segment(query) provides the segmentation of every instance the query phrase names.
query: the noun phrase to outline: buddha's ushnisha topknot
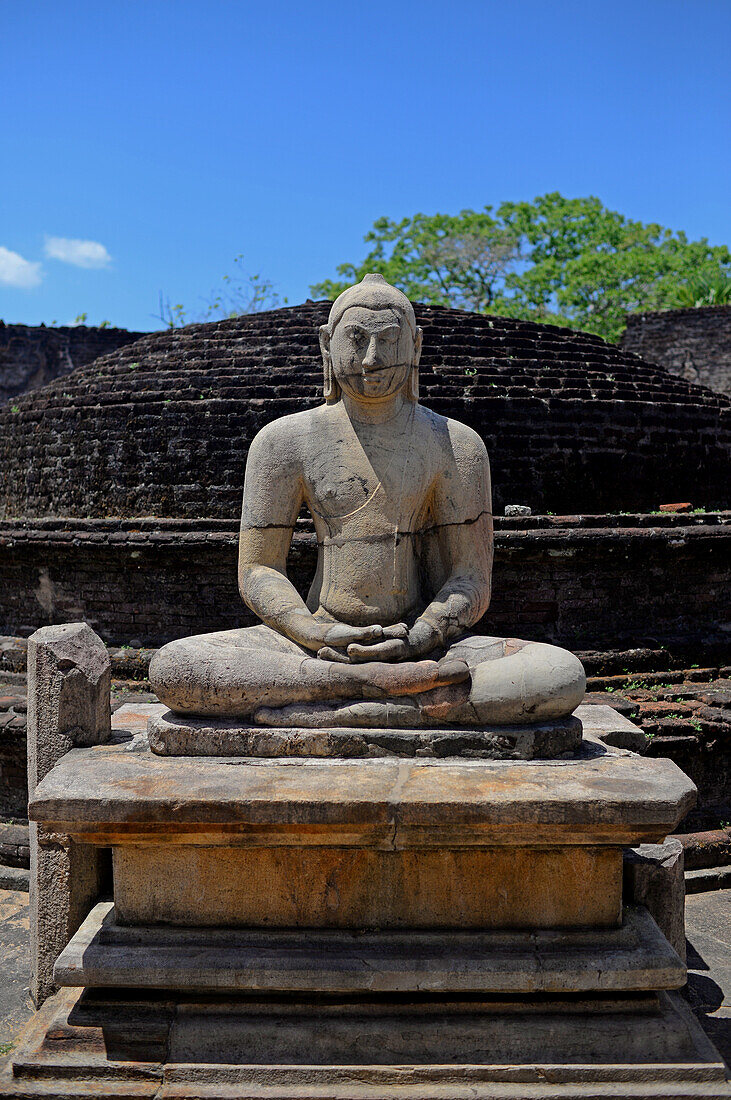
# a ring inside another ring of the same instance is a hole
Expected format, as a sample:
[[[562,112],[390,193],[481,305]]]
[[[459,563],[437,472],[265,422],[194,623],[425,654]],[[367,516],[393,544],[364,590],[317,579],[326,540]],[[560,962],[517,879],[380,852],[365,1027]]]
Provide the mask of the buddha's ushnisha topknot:
[[[348,288],[340,294],[331,307],[328,322],[329,330],[333,331],[347,309],[353,306],[360,306],[374,310],[394,308],[405,318],[411,330],[412,335],[416,336],[416,321],[413,306],[405,294],[388,283],[381,273],[370,273],[365,275],[362,281]]]

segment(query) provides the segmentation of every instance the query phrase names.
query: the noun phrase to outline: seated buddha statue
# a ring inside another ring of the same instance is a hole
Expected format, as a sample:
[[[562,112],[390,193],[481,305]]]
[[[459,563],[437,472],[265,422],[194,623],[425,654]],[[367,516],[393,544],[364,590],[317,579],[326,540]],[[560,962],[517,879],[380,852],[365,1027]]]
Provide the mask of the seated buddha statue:
[[[373,273],[338,296],[320,333],[324,373],[324,404],[268,423],[252,441],[246,467],[239,551],[240,595],[261,624],[176,640],[164,646],[153,658],[149,676],[160,699],[177,715],[242,717],[254,725],[289,727],[386,727],[528,725],[563,719],[581,702],[585,688],[584,669],[575,655],[550,644],[469,633],[490,605],[493,546],[490,473],[484,441],[468,426],[425,409],[418,401],[418,367],[423,336],[407,296]],[[295,525],[303,503],[312,515],[318,544],[317,570],[305,601],[287,577],[287,558]]]

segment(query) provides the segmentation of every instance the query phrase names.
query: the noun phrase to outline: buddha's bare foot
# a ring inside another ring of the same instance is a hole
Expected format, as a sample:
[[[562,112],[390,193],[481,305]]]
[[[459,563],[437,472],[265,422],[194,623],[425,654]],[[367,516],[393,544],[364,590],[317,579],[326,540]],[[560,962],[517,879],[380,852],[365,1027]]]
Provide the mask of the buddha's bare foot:
[[[459,725],[464,721],[463,708],[469,699],[471,688],[471,680],[462,680],[419,694],[416,699],[423,719],[443,723],[449,723],[459,712],[460,716]]]
[[[331,703],[300,703],[278,708],[262,707],[255,712],[254,719],[257,723],[268,726],[315,728],[351,727],[370,728],[429,728],[449,723],[451,715],[460,712],[469,696],[471,684],[463,662],[446,658],[437,666],[441,679],[453,678],[437,687],[411,695],[388,699],[338,700]],[[437,662],[418,662],[420,666]]]
[[[424,724],[418,704],[410,697],[403,697],[399,700],[388,701],[380,700],[361,700],[339,701],[331,704],[321,703],[308,703],[293,704],[279,708],[258,708],[253,717],[257,724],[272,727],[300,727],[308,729],[345,727],[362,728],[415,728]]]

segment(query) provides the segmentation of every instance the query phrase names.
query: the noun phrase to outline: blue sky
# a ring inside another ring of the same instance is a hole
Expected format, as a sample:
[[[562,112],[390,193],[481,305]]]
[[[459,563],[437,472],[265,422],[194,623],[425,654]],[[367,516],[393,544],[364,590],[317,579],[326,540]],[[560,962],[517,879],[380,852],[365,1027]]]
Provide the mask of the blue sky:
[[[134,329],[154,329],[159,291],[196,314],[242,252],[247,270],[269,278],[291,304],[306,299],[311,283],[334,274],[337,263],[362,259],[364,234],[378,216],[457,211],[558,190],[571,197],[593,194],[628,216],[731,244],[731,65],[731,2],[727,0],[474,0],[371,3],[220,0],[4,0],[0,4],[0,102],[4,103],[0,159],[0,317],[9,322],[69,324],[79,313]]]

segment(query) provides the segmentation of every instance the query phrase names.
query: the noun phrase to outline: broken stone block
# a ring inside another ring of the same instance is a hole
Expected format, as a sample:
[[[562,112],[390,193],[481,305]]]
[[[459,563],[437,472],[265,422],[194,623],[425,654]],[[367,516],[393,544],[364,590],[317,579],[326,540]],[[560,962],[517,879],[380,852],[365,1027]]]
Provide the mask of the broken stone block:
[[[637,847],[624,849],[624,893],[625,901],[644,905],[684,963],[686,959],[684,910],[685,901],[684,862],[683,847],[679,840],[670,837],[660,844],[641,844]]]

